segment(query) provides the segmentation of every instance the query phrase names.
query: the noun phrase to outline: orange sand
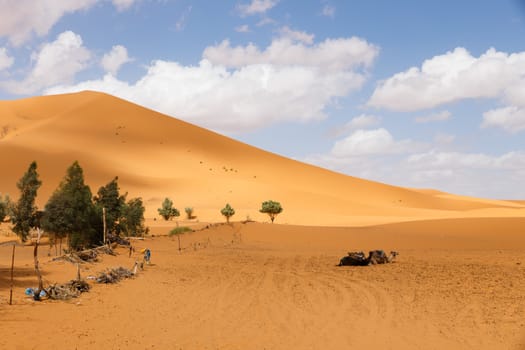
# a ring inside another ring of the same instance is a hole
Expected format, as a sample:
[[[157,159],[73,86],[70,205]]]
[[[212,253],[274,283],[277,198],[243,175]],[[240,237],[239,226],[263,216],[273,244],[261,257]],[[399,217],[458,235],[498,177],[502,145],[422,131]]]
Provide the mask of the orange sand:
[[[22,292],[35,284],[31,246],[16,247],[14,305],[8,306],[11,247],[0,244],[0,349],[120,349],[334,349],[342,347],[375,345],[388,349],[525,349],[525,201],[486,200],[444,193],[439,191],[402,188],[350,177],[277,156],[101,93],[84,93],[0,102],[0,192],[17,196],[16,183],[33,159],[37,161],[43,183],[37,202],[42,207],[72,162],[78,159],[94,192],[117,175],[122,191],[129,191],[129,197],[142,196],[147,206],[148,223],[154,236],[134,243],[137,249],[151,247],[153,263],[135,278],[113,286],[99,285],[72,302],[33,302]],[[180,219],[180,224],[204,229],[208,222],[222,221],[219,210],[228,202],[236,209],[235,221],[251,217],[257,223],[218,225],[182,236],[183,251],[179,254],[176,240],[164,236],[176,223],[153,220],[164,196],[171,197],[184,216],[184,207],[193,206],[197,219],[190,222]],[[356,268],[335,266],[347,250],[395,249],[401,253],[396,264]],[[46,283],[63,282],[75,277],[76,267],[66,262],[51,262],[54,251],[43,245],[39,254]],[[117,257],[104,256],[101,263],[82,265],[82,276],[88,276],[108,266],[132,266],[139,253],[130,258],[122,247]],[[268,199],[279,200],[285,209],[272,226],[258,210],[261,202]],[[12,239],[5,223],[0,226],[0,242]]]

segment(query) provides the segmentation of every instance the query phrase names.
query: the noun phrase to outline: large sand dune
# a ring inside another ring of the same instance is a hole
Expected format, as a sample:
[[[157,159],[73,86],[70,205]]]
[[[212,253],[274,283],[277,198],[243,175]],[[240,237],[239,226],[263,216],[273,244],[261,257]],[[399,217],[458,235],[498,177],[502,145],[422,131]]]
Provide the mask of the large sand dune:
[[[15,185],[33,159],[37,161],[43,183],[39,199],[40,206],[44,205],[48,197],[57,186],[69,165],[77,159],[83,167],[86,179],[94,191],[117,175],[122,190],[143,198],[147,207],[147,216],[154,216],[164,197],[169,196],[180,209],[189,206],[195,208],[195,213],[201,221],[220,220],[219,210],[228,202],[237,210],[237,218],[265,219],[258,211],[261,202],[268,199],[280,201],[285,209],[278,220],[283,223],[312,225],[348,225],[417,220],[428,218],[494,216],[522,216],[524,205],[518,202],[481,200],[428,191],[400,188],[343,175],[278,156],[102,93],[84,92],[75,94],[40,97],[0,102],[0,159],[3,171],[0,181],[0,192],[18,196]]]
[[[135,278],[116,285],[97,285],[89,292],[69,302],[35,302],[24,295],[24,288],[35,286],[31,246],[17,246],[14,275],[14,305],[8,306],[10,280],[11,246],[0,244],[0,349],[336,349],[375,346],[382,349],[525,349],[525,202],[472,198],[429,189],[402,188],[339,174],[275,155],[105,94],[88,92],[0,102],[0,192],[17,197],[16,183],[33,160],[37,160],[43,184],[37,202],[42,207],[73,161],[80,161],[93,192],[117,175],[122,190],[144,198],[152,237],[133,243],[138,251],[130,258],[123,247],[116,257],[104,256],[99,263],[81,265],[83,277],[111,266],[132,266],[141,248],[148,247],[153,250],[153,263]],[[152,219],[165,196],[171,197],[179,208],[194,207],[199,222],[180,219],[179,223],[202,230],[182,236],[182,252],[178,251],[177,240],[165,236],[177,223]],[[335,267],[347,250],[398,249],[400,256],[395,264],[365,267]],[[43,245],[39,252],[45,283],[65,282],[75,276],[76,267],[68,262],[52,261],[55,251]],[[262,201],[269,199],[280,201],[285,209],[273,226],[258,210]],[[209,224],[222,220],[219,210],[228,202],[236,209],[235,224]],[[0,225],[0,240],[14,240],[5,223]],[[239,223],[247,217],[259,222]]]

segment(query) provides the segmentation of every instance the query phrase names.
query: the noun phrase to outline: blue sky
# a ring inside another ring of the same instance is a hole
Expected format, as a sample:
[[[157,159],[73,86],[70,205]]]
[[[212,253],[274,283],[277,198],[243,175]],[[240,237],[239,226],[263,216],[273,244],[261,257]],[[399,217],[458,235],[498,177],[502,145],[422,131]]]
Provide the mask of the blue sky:
[[[525,198],[525,50],[525,1],[510,0],[415,1],[285,0],[191,1],[181,0],[0,0],[0,99],[9,99],[90,89],[107,92],[273,152],[351,175],[407,187],[434,188],[459,194],[493,198]]]

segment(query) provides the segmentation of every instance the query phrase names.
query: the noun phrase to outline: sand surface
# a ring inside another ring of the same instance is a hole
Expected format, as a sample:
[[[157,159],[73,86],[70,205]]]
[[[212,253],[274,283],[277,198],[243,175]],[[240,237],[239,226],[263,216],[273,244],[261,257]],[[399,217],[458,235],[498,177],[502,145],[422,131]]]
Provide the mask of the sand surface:
[[[5,305],[9,296],[7,268],[11,247],[0,247],[0,349],[81,349],[96,348],[119,349],[333,349],[351,346],[379,346],[384,349],[525,349],[525,246],[522,233],[525,219],[486,219],[479,228],[474,229],[471,220],[447,220],[354,228],[310,227],[253,223],[215,226],[182,236],[182,252],[178,251],[177,240],[163,236],[134,242],[136,249],[147,247],[152,248],[152,264],[135,278],[116,285],[95,285],[91,291],[69,302],[34,302],[23,294],[25,288],[36,283],[32,266],[32,247],[17,248],[14,306]],[[396,263],[366,267],[335,267],[347,250],[396,249],[401,253]],[[64,281],[75,276],[75,267],[69,263],[51,261],[46,246],[42,248],[42,269],[48,282]],[[82,265],[82,276],[93,274],[107,266],[132,266],[139,253],[128,258],[128,250],[121,248],[117,257],[104,256],[101,263]],[[169,228],[160,226],[153,230],[161,233]]]
[[[133,241],[136,251],[131,258],[125,248],[118,249],[119,256],[103,256],[99,263],[82,265],[82,276],[87,277],[111,266],[132,267],[142,248],[151,247],[153,263],[133,279],[114,285],[95,285],[90,292],[68,302],[45,301],[37,303],[23,294],[25,289],[36,285],[31,246],[16,246],[13,305],[8,305],[13,234],[6,223],[0,225],[0,349],[332,349],[375,346],[385,349],[525,349],[525,201],[481,199],[445,193],[436,189],[415,189],[398,187],[339,174],[272,154],[184,122],[101,93],[87,92],[0,102],[0,192],[17,199],[16,183],[34,159],[43,183],[36,202],[41,209],[64,176],[67,167],[78,159],[93,193],[118,175],[121,191],[145,200],[147,221],[153,235],[142,241]],[[350,250],[394,249],[400,253],[397,263],[371,267],[337,267],[340,258]],[[170,197],[183,215],[185,207],[194,207],[195,220],[186,221],[179,217],[179,223],[199,230],[181,237],[182,249],[179,253],[177,239],[165,236],[177,223],[160,221],[156,211],[165,197]],[[45,283],[65,282],[75,277],[76,267],[64,261],[52,261],[56,249],[40,246],[40,260]],[[259,210],[262,200],[279,200],[285,209],[273,225]],[[224,221],[219,211],[228,202],[235,208],[234,225],[210,224]],[[240,223],[248,218],[257,222]]]

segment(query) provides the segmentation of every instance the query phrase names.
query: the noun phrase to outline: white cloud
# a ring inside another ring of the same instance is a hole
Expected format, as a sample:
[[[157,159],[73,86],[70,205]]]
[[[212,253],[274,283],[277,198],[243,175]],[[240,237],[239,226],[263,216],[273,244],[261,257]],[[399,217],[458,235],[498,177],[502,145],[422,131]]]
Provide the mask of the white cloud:
[[[189,16],[192,10],[192,6],[190,5],[184,10],[177,21],[175,25],[175,29],[178,31],[183,31],[186,26]]]
[[[449,120],[452,114],[448,111],[442,111],[440,112],[428,115],[418,117],[414,118],[417,123],[423,123],[436,122]]]
[[[331,155],[338,157],[352,157],[370,155],[379,155],[405,153],[417,147],[416,143],[410,140],[406,140],[396,141],[387,129],[381,128],[380,129],[368,130],[357,130],[347,137],[341,140],[336,141],[331,151]]]
[[[332,18],[336,16],[335,15],[336,10],[334,6],[329,5],[325,5],[322,10],[321,14],[324,16]]]
[[[525,174],[525,151],[508,152],[498,155],[490,155],[482,153],[447,152],[435,150],[421,152],[422,146],[411,149],[406,149],[406,153],[396,154],[372,153],[342,157],[337,157],[331,153],[306,156],[303,161],[355,176],[390,184],[413,188],[431,188],[452,193],[481,197],[501,199],[521,199],[525,197],[525,190],[522,185]],[[389,138],[385,137],[384,145],[389,144]]]
[[[333,130],[330,134],[334,136],[334,137],[338,137],[351,131],[359,129],[364,129],[372,127],[379,125],[381,118],[373,115],[362,114],[356,117],[355,117],[348,122],[343,126],[340,126]]]
[[[117,75],[118,71],[122,65],[131,61],[131,59],[128,55],[127,49],[121,45],[116,45],[112,47],[111,51],[103,55],[101,62],[101,66],[105,69],[104,70],[114,75]]]
[[[242,25],[237,27],[236,26],[235,31],[236,31],[240,33],[246,33],[250,32],[250,29],[248,25]]]
[[[245,17],[246,16],[257,14],[263,14],[275,6],[278,2],[278,0],[252,0],[251,4],[240,4],[237,6],[237,10],[241,16]]]
[[[380,83],[368,102],[369,106],[385,108],[398,111],[412,111],[425,109],[464,99],[477,98],[506,98],[509,91],[518,84],[522,84],[525,77],[525,52],[509,54],[490,49],[479,57],[473,57],[465,48],[456,48],[455,50],[425,61],[420,68],[414,67],[395,75]]]
[[[13,93],[18,94],[31,94],[53,85],[72,83],[76,74],[86,68],[88,62],[91,56],[90,52],[84,47],[80,36],[70,31],[67,31],[60,34],[54,42],[44,44],[39,51],[32,54],[32,59],[35,63],[33,68],[23,81],[8,81],[1,84],[0,86]]]
[[[508,132],[512,133],[516,133],[520,131],[525,130],[525,108],[521,108],[514,106],[506,107],[488,111],[483,114],[483,121],[481,126],[484,128],[493,127],[498,127],[503,129]]]
[[[361,38],[353,37],[351,38],[327,39],[320,43],[310,46],[294,42],[289,39],[282,38],[275,40],[262,52],[254,43],[244,46],[231,47],[230,42],[226,39],[218,45],[209,47],[204,50],[203,57],[214,64],[224,65],[228,67],[241,67],[254,64],[291,65],[312,66],[324,70],[342,70],[351,69],[358,66],[369,67],[378,55],[379,49]]]
[[[329,41],[308,47],[288,41],[273,42],[270,47],[261,51],[254,45],[232,48],[225,41],[219,47],[207,48],[203,54],[204,59],[196,66],[185,66],[178,63],[160,60],[152,62],[145,75],[132,85],[111,76],[74,85],[63,84],[47,90],[46,93],[55,93],[77,91],[89,89],[103,91],[127,99],[154,109],[221,132],[235,132],[263,127],[274,123],[286,121],[306,122],[326,118],[324,109],[336,99],[360,88],[365,80],[365,74],[359,71],[360,66],[369,64],[378,49],[357,38]],[[279,56],[277,52],[288,52],[289,55]],[[331,66],[326,67],[326,62],[331,58]],[[336,48],[336,54],[327,48]],[[337,50],[337,45],[342,45],[343,49]],[[278,46],[280,50],[272,51]]]
[[[443,133],[437,133],[434,138],[434,142],[438,144],[439,145],[449,145],[453,143],[455,141],[456,137],[455,135]]]
[[[279,30],[279,31],[282,37],[293,41],[297,41],[302,42],[306,44],[312,44],[314,40],[314,36],[313,34],[309,34],[305,32],[299,31],[295,31],[291,29],[287,26],[283,27]]]
[[[2,16],[0,23],[0,37],[7,37],[12,44],[16,46],[21,45],[34,35],[41,37],[47,34],[52,27],[65,15],[88,9],[101,0],[69,0],[65,1],[53,0],[2,0],[0,3],[0,12]],[[124,10],[137,0],[113,0],[113,4],[120,10]]]
[[[14,62],[14,58],[9,56],[6,48],[0,48],[0,71],[1,71],[7,68],[11,67]]]
[[[306,67],[283,67],[261,64],[248,66],[229,72],[225,67],[211,64],[208,60],[202,60],[198,66],[183,66],[175,62],[157,61],[153,62],[145,76],[132,85],[107,75],[104,79],[81,83],[74,86],[60,86],[50,89],[45,93],[58,93],[85,90],[100,90],[133,101],[156,110],[223,132],[232,132],[257,128],[284,121],[311,121],[325,118],[324,109],[335,97],[344,96],[350,91],[359,88],[364,81],[363,77],[350,71],[328,74]]]

